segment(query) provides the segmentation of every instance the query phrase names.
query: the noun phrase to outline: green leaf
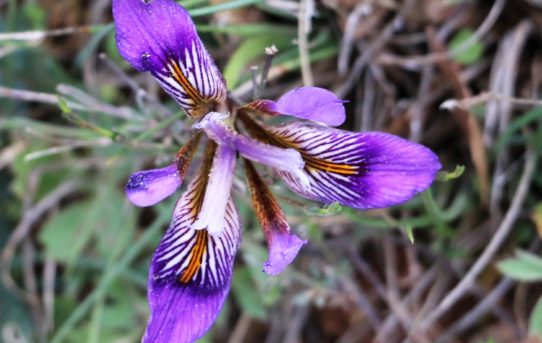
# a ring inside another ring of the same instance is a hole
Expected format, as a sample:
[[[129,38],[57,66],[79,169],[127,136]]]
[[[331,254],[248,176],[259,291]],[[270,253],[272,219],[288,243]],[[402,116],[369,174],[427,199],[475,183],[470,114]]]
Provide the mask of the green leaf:
[[[542,339],[542,297],[540,297],[537,302],[532,312],[531,313],[529,323],[529,333],[536,336],[540,339]]]
[[[471,64],[478,61],[481,57],[484,49],[483,45],[477,40],[472,41],[474,33],[471,29],[466,29],[461,30],[454,35],[450,42],[449,47],[452,55],[455,60],[460,63],[465,64]]]
[[[189,10],[190,15],[193,17],[208,15],[219,12],[243,7],[256,4],[263,2],[263,0],[230,0],[232,1],[227,1],[213,5],[202,7],[195,9]]]
[[[253,317],[258,319],[265,320],[267,315],[266,310],[257,289],[254,285],[249,269],[246,267],[236,269],[232,285],[233,291],[243,311]]]
[[[20,335],[19,339],[14,341],[23,342],[29,342],[35,332],[32,331],[35,326],[32,321],[32,318],[29,310],[16,294],[5,288],[1,282],[0,284],[0,307],[3,311],[0,311],[0,329],[4,332],[10,330],[16,332]]]
[[[265,23],[252,23],[248,24],[233,24],[225,26],[210,25],[200,24],[196,26],[199,33],[221,33],[243,37],[247,37],[267,35],[267,36],[271,33],[274,35],[286,35],[294,37],[297,33],[295,26],[281,25]]]
[[[56,260],[70,264],[75,263],[78,256],[90,238],[92,231],[96,228],[93,224],[95,219],[92,213],[89,213],[89,209],[93,204],[89,201],[83,201],[76,204],[64,208],[46,222],[39,235],[39,239],[45,246],[47,254]]]
[[[513,141],[514,136],[516,133],[520,134],[520,130],[533,122],[538,121],[542,118],[542,107],[537,107],[521,115],[508,124],[504,133],[500,135],[497,142],[494,146],[495,153],[496,155],[500,154],[507,145]]]
[[[497,268],[506,276],[520,281],[542,281],[542,259],[536,255],[523,251],[517,251],[517,257],[503,260],[497,264]]]
[[[72,113],[72,109],[69,106],[67,101],[63,96],[57,95],[59,108],[60,108],[63,113]]]

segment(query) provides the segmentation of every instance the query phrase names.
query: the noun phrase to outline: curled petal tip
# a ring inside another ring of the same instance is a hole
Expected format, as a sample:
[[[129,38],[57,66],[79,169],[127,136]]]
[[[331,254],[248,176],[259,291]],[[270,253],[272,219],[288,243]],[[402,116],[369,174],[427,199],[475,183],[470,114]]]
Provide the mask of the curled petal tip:
[[[302,246],[306,244],[308,240],[302,240],[297,236],[289,232],[279,231],[271,231],[268,238],[269,254],[268,260],[264,264],[264,272],[270,275],[278,275],[294,260]]]
[[[174,164],[164,168],[142,171],[137,172],[131,175],[125,187],[125,191],[128,198],[133,204],[142,207],[151,206],[161,201],[175,192],[181,184],[181,180],[177,171],[177,166]]]

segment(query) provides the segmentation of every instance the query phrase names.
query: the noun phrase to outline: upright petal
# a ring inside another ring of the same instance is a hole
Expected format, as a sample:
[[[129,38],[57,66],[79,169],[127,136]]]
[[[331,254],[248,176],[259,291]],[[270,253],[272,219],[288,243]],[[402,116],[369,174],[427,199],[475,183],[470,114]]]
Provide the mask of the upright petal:
[[[230,147],[237,151],[244,157],[255,162],[268,165],[269,166],[293,174],[302,187],[309,187],[309,181],[303,170],[304,162],[299,153],[293,149],[284,149],[269,145],[241,134],[236,133],[223,122],[224,116],[219,113],[212,112],[195,126],[204,130],[208,136],[220,145],[225,145]]]
[[[430,186],[441,166],[437,156],[428,148],[393,135],[379,132],[353,133],[322,126],[298,123],[292,123],[268,129],[268,140],[279,146],[293,148],[300,152],[305,162],[305,170],[309,177],[311,186],[309,190],[299,185],[296,178],[284,172],[279,171],[290,188],[303,196],[326,203],[338,202],[343,205],[360,209],[381,208],[403,203]]]
[[[337,98],[335,94],[325,89],[316,87],[300,87],[286,93],[276,101],[268,100],[256,100],[244,106],[251,110],[271,115],[289,115],[304,119],[320,122],[332,126],[338,126],[344,123],[346,117],[343,103],[345,102]]]
[[[295,258],[301,248],[307,241],[301,239],[290,232],[290,228],[278,203],[273,195],[254,167],[249,161],[245,160],[245,168],[250,191],[251,191],[252,201],[258,220],[261,226],[269,248],[268,260],[264,263],[264,270],[267,274],[276,275],[282,272]]]
[[[140,71],[149,71],[158,81],[165,91],[177,101],[187,112],[190,116],[199,117],[205,114],[226,98],[226,89],[225,82],[214,62],[198,37],[195,26],[187,11],[173,0],[113,0],[113,15],[116,26],[116,41],[119,52],[133,67]]]
[[[206,333],[215,320],[222,307],[230,288],[235,255],[240,243],[240,233],[239,218],[232,201],[228,200],[225,216],[224,227],[220,236],[212,236],[205,230],[196,230],[191,227],[201,208],[211,162],[207,159],[197,179],[192,182],[177,204],[172,221],[154,254],[151,264],[148,287],[148,296],[151,312],[143,342],[171,342],[186,343],[195,341]]]
[[[210,171],[209,177],[201,210],[196,219],[192,227],[197,230],[207,230],[209,234],[213,236],[221,234],[224,227],[224,223],[225,219],[224,214],[226,211],[227,206],[233,179],[236,155],[235,150],[228,146],[224,145],[219,145],[215,154],[212,167]]]
[[[180,187],[201,138],[201,133],[197,133],[178,151],[175,163],[164,168],[142,171],[137,172],[131,175],[125,187],[125,191],[128,198],[133,204],[143,207],[151,206],[161,201],[175,192]]]

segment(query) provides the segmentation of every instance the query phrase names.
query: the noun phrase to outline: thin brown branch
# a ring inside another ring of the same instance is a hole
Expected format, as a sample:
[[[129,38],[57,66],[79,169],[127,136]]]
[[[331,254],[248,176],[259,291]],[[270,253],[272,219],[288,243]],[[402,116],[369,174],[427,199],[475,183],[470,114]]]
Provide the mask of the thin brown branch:
[[[447,295],[425,318],[417,327],[422,331],[426,331],[449,310],[470,290],[480,273],[486,268],[493,258],[508,236],[525,200],[535,169],[537,162],[537,153],[529,149],[526,155],[524,169],[518,186],[515,193],[511,204],[502,222],[481,255],[462,279]]]

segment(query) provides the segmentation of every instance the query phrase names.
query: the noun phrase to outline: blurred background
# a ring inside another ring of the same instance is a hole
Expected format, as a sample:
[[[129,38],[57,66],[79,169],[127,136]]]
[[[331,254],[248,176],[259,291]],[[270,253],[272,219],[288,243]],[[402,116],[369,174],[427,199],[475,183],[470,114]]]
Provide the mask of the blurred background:
[[[264,97],[272,99],[297,86],[314,85],[329,89],[347,101],[348,122],[342,128],[356,131],[381,130],[425,144],[439,155],[444,171],[432,188],[400,207],[364,212],[306,201],[287,190],[271,173],[267,174],[295,233],[310,240],[292,266],[276,278],[261,272],[267,252],[241,173],[235,181],[234,192],[243,223],[243,242],[237,258],[232,290],[218,321],[202,342],[496,342],[542,342],[542,264],[540,238],[542,234],[542,177],[538,162],[542,145],[542,2],[537,0],[470,1],[466,0],[185,0],[180,2],[192,13],[201,36],[225,76],[233,96],[246,101],[252,97],[251,66],[263,66],[265,47],[275,44],[279,51],[273,61]],[[110,0],[0,0],[0,245],[1,249],[0,342],[138,342],[145,328],[147,316],[146,283],[149,260],[171,218],[176,196],[151,208],[137,209],[124,198],[123,186],[131,172],[168,165],[188,135],[191,122],[148,74],[135,73],[116,51]]]

